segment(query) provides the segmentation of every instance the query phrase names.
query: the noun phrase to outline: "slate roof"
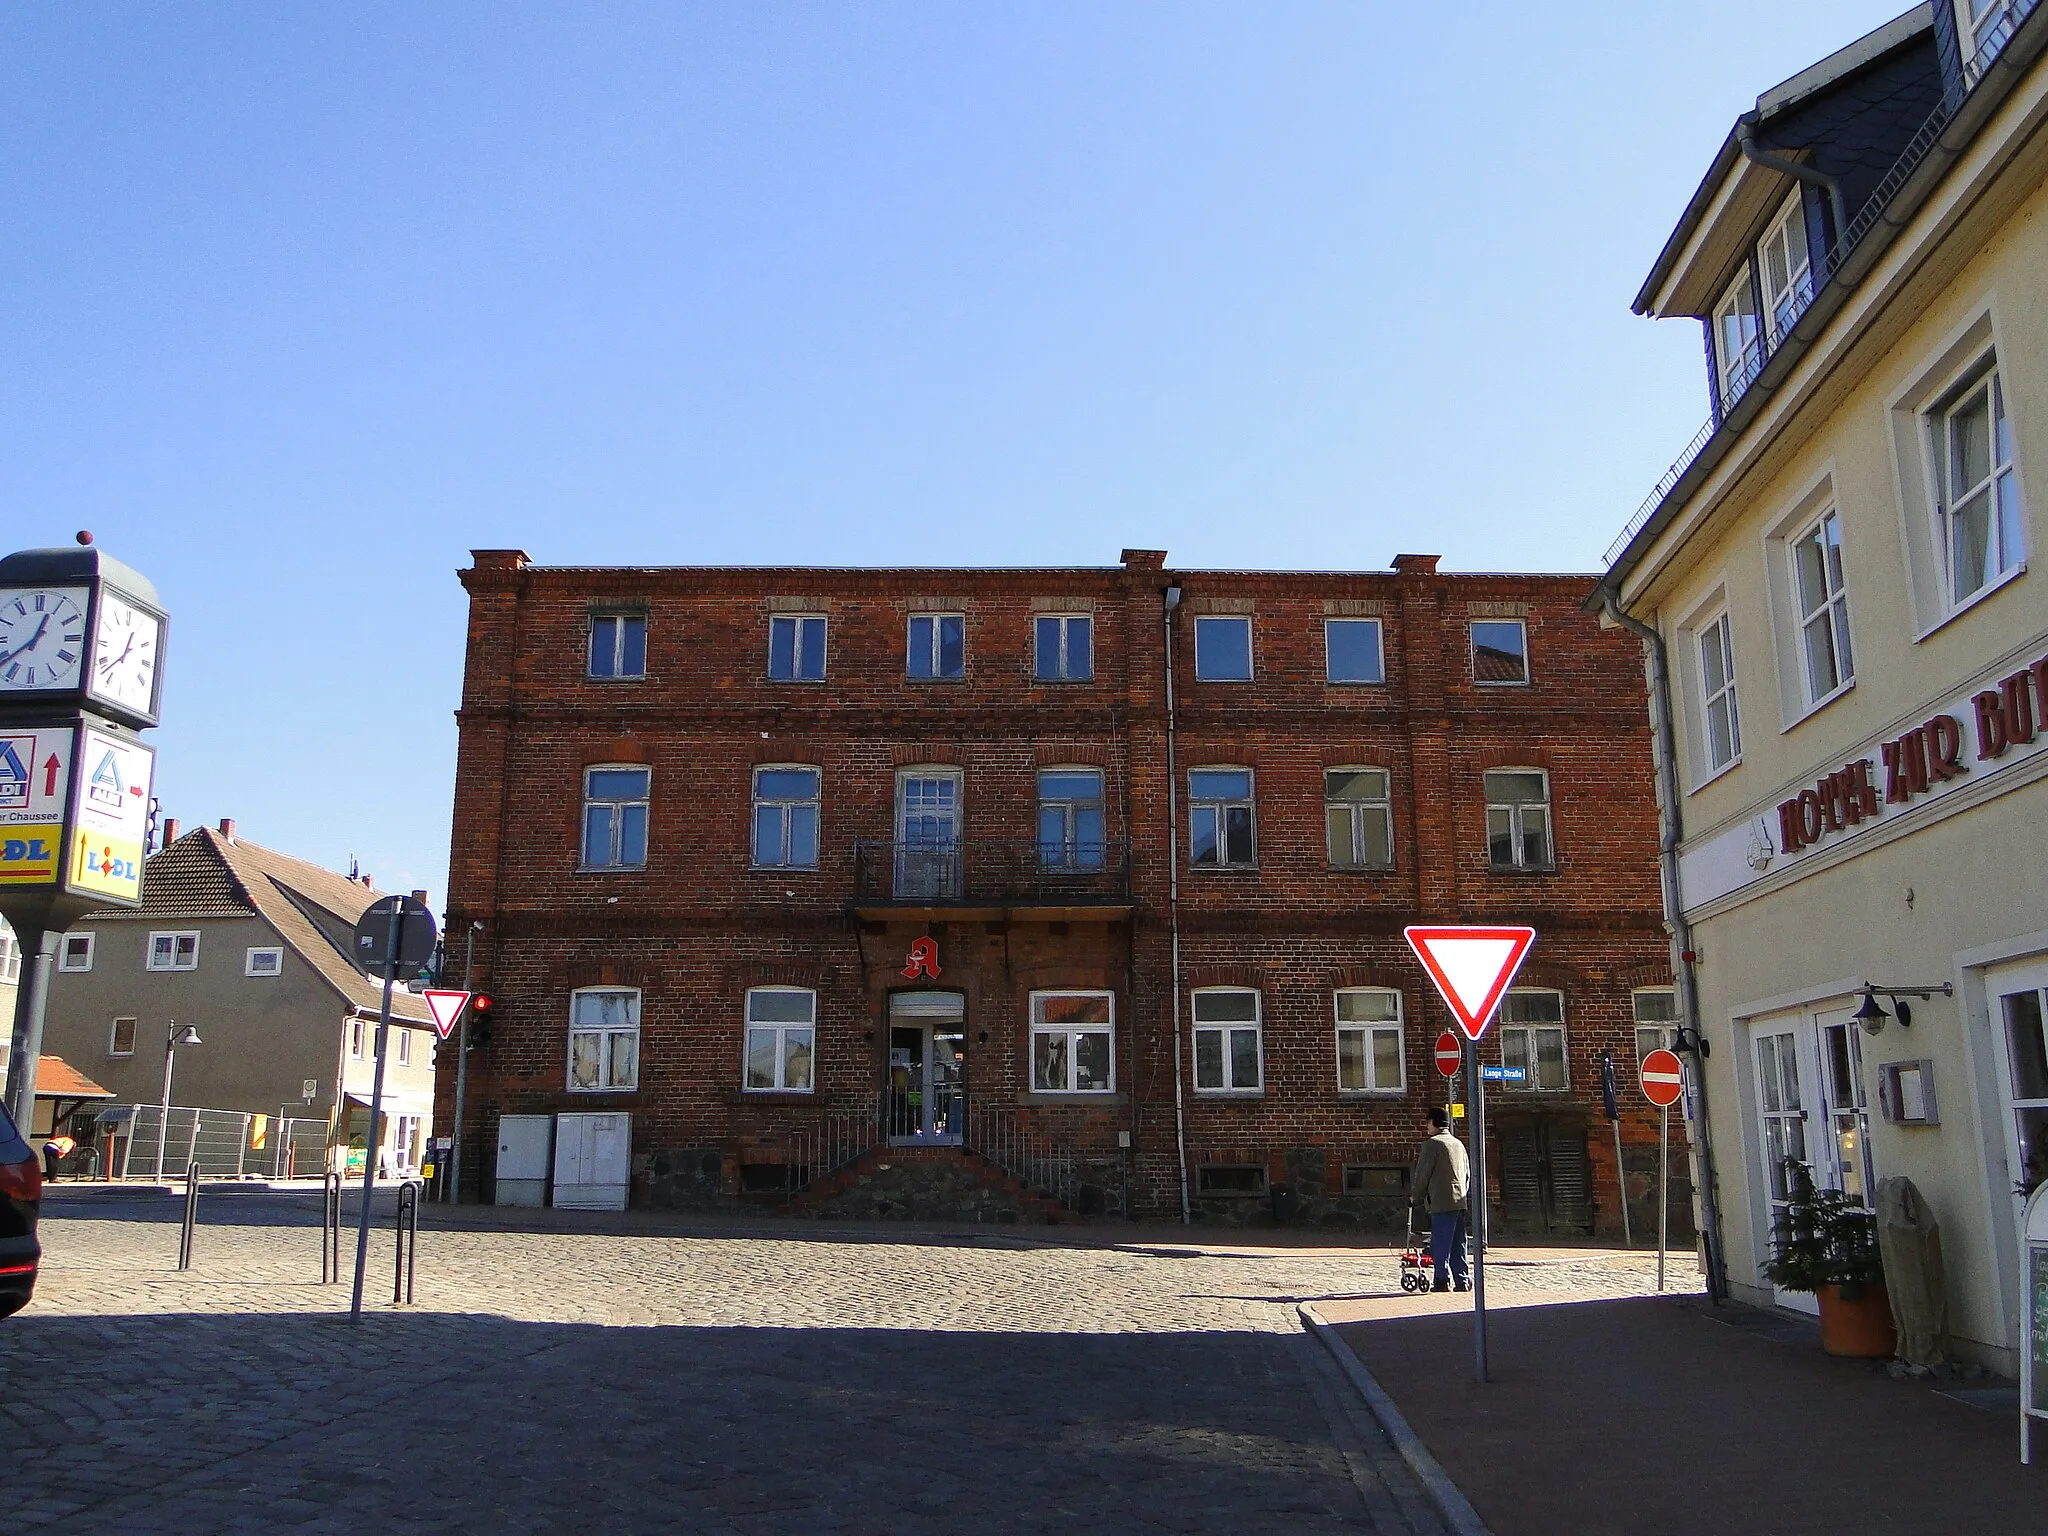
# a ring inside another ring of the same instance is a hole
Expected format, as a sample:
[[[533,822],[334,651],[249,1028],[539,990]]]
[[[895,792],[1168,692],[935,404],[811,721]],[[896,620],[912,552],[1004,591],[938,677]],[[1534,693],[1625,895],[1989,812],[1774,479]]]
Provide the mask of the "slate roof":
[[[87,913],[85,921],[259,917],[351,1006],[374,1012],[380,1006],[381,980],[364,975],[350,957],[353,930],[364,909],[385,894],[346,876],[241,839],[229,839],[213,828],[201,825],[146,860],[141,910],[109,909]],[[421,998],[395,991],[393,1018],[429,1024],[432,1017]]]

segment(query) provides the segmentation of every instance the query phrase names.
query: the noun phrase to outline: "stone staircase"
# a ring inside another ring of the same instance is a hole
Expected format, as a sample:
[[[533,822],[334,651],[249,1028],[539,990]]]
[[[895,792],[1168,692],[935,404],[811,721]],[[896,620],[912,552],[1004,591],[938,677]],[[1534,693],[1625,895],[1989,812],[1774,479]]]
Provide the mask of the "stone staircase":
[[[792,1215],[839,1218],[1055,1224],[1076,1219],[1055,1200],[1030,1188],[991,1160],[964,1146],[877,1146],[847,1165],[790,1195],[785,1208]]]

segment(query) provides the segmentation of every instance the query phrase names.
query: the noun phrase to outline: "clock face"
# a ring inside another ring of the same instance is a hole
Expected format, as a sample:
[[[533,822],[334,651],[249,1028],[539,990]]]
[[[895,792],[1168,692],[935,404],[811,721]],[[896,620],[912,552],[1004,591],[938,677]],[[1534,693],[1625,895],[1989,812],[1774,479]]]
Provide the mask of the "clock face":
[[[86,652],[83,611],[87,598],[86,589],[16,589],[0,590],[0,693],[71,689],[78,685]]]
[[[145,716],[152,714],[160,645],[160,621],[153,615],[131,605],[113,591],[102,589],[90,684],[95,695]]]

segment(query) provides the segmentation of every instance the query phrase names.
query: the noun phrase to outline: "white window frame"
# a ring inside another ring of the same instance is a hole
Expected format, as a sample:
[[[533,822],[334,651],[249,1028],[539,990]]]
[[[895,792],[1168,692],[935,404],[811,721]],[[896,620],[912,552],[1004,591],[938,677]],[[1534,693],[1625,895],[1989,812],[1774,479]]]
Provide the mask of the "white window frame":
[[[1333,1016],[1335,1021],[1338,1093],[1351,1097],[1399,1097],[1406,1093],[1405,1012],[1404,998],[1398,989],[1379,987],[1345,987],[1333,992]],[[1369,997],[1392,1000],[1393,1011],[1390,1019],[1348,1019],[1343,1015],[1346,997]],[[1387,1034],[1394,1039],[1395,1081],[1378,1081],[1377,1041]],[[1347,1035],[1356,1038],[1365,1080],[1362,1084],[1345,1084],[1345,1048]]]
[[[1563,992],[1555,988],[1521,987],[1511,989],[1502,997],[1500,1020],[1495,1026],[1499,1059],[1503,1066],[1523,1065],[1529,1074],[1523,1083],[1502,1083],[1504,1089],[1520,1093],[1562,1095],[1571,1091],[1569,1022]],[[1537,1081],[1537,1034],[1552,1032],[1557,1035],[1562,1082],[1549,1088]],[[1508,1015],[1513,999],[1533,996],[1555,997],[1557,1004],[1557,1020],[1509,1022]],[[1511,1042],[1518,1046],[1518,1050],[1510,1050]]]
[[[134,1056],[137,1037],[139,1032],[139,1018],[135,1016],[116,1016],[111,1021],[108,1042],[107,1056],[114,1058],[126,1058]],[[129,1026],[129,1041],[127,1050],[119,1049],[120,1026],[125,1023]]]
[[[613,985],[573,989],[569,999],[565,1081],[569,1092],[583,1094],[637,1091],[641,1049],[641,1026],[643,995],[640,989]],[[621,1024],[594,1021],[586,1023],[577,1021],[578,999],[593,995],[630,997],[631,1023]],[[576,1080],[576,1044],[578,1036],[598,1036],[599,1081],[580,1085]],[[623,1080],[615,1069],[614,1040],[627,1037],[632,1041],[630,1067]]]
[[[1188,769],[1189,843],[1190,870],[1255,869],[1258,863],[1258,839],[1256,805],[1257,779],[1255,769],[1242,765],[1208,765]],[[1207,773],[1232,773],[1245,775],[1246,792],[1242,799],[1197,795],[1195,788],[1196,776]],[[1245,808],[1251,846],[1247,858],[1234,860],[1229,857],[1228,834],[1228,811],[1240,805]],[[1205,814],[1211,817],[1215,833],[1216,858],[1205,860],[1198,858],[1196,835],[1198,819]]]
[[[276,978],[282,975],[283,950],[281,946],[249,947],[245,952],[245,977],[258,978]],[[261,968],[259,962],[266,956],[271,962],[267,968]]]
[[[1791,563],[1787,578],[1792,599],[1798,688],[1807,714],[1847,692],[1855,685],[1854,656],[1846,589],[1846,559],[1838,507],[1832,502],[1805,523],[1797,535],[1786,541],[1786,555]],[[1810,600],[1801,571],[1802,554],[1810,545],[1819,548],[1819,570],[1823,589],[1817,602]],[[1824,645],[1827,664],[1836,674],[1834,685],[1825,689],[1817,688],[1814,673],[1817,643]]]
[[[1518,687],[1531,685],[1533,673],[1527,620],[1519,617],[1481,617],[1468,620],[1468,663],[1472,680],[1476,687]],[[1479,645],[1477,631],[1481,625],[1514,626],[1521,634],[1520,654],[1522,674],[1519,678],[1505,679],[1480,678],[1478,660]]]
[[[651,767],[646,764],[617,763],[587,765],[582,771],[582,795],[579,834],[581,850],[580,870],[592,872],[644,871],[651,842]],[[593,794],[593,775],[601,773],[638,773],[644,777],[644,789],[638,797]],[[636,863],[623,859],[626,812],[635,807],[640,809],[642,822],[642,856]],[[593,858],[590,813],[600,806],[611,808],[604,858]]]
[[[749,833],[750,849],[750,867],[757,869],[814,870],[818,868],[822,845],[822,769],[812,764],[756,764],[751,771],[750,782],[752,793]],[[763,811],[771,812],[777,819],[782,850],[786,856],[791,848],[790,826],[791,812],[809,807],[812,820],[812,859],[800,864],[785,857],[782,861],[763,860],[761,832]],[[760,785],[763,773],[800,773],[813,775],[813,793],[807,798],[764,794]]]
[[[1714,308],[1712,325],[1715,368],[1721,414],[1727,413],[1761,371],[1764,355],[1763,326],[1754,273],[1746,258]],[[1737,321],[1735,333],[1731,335],[1729,321]]]
[[[1326,847],[1326,857],[1332,869],[1374,871],[1393,870],[1395,863],[1392,804],[1391,769],[1359,765],[1323,768]],[[1383,793],[1378,799],[1332,797],[1330,779],[1333,774],[1377,773],[1383,779]],[[1364,826],[1367,816],[1376,814],[1384,826],[1387,855],[1384,861],[1374,862],[1365,857]],[[1339,859],[1336,845],[1337,829],[1333,822],[1340,816],[1350,845],[1350,857]]]
[[[1553,787],[1548,770],[1530,766],[1504,766],[1482,771],[1482,790],[1485,798],[1488,869],[1496,871],[1554,871],[1557,866],[1557,855]],[[1494,773],[1536,774],[1542,778],[1544,794],[1541,802],[1515,801],[1494,801],[1486,780]],[[1545,860],[1531,863],[1525,857],[1525,811],[1539,804],[1544,816]],[[1498,810],[1509,815],[1512,863],[1498,863],[1493,860],[1493,817]]]
[[[182,972],[195,971],[198,967],[200,932],[195,930],[153,931],[149,934],[145,962],[146,970],[154,972]],[[169,941],[170,948],[166,963],[159,964],[159,947],[165,941]]]
[[[97,935],[94,930],[82,933],[67,933],[62,937],[57,958],[57,971],[79,973],[90,972],[93,968]],[[82,952],[74,952],[74,946],[82,946]]]
[[[1812,259],[1802,189],[1794,187],[1755,246],[1757,284],[1771,348],[1779,345],[1812,301],[1814,290]],[[1786,270],[1782,285],[1772,283],[1772,256],[1778,257]],[[1797,231],[1798,257],[1794,258],[1792,232]]]
[[[2025,566],[2026,501],[2021,489],[2009,402],[2005,398],[2003,371],[1994,355],[1970,370],[1925,413],[1928,461],[1932,479],[1933,545],[1941,577],[1941,598],[1949,614],[1960,613],[1999,587]],[[1953,425],[1962,408],[1981,390],[1985,397],[1989,461],[1985,475],[1958,494],[1953,477],[1954,450]],[[1985,499],[1986,555],[1991,568],[1984,580],[1965,593],[1959,589],[1954,515],[1956,506],[1974,501],[1981,495]]]
[[[1041,765],[1035,779],[1039,866],[1045,871],[1061,873],[1082,873],[1103,870],[1108,853],[1104,771],[1095,765]],[[1091,776],[1096,784],[1093,799],[1060,796],[1047,798],[1044,782],[1051,776]],[[1081,838],[1081,819],[1092,810],[1099,834],[1092,842]],[[1056,839],[1048,836],[1048,812],[1057,815],[1060,834]]]
[[[1115,1094],[1117,1086],[1116,1065],[1115,993],[1105,989],[1065,988],[1030,991],[1029,998],[1029,1034],[1026,1070],[1033,1095],[1073,1095],[1086,1098]],[[1107,1081],[1098,1086],[1079,1087],[1079,1037],[1086,1035],[1100,1035],[1107,1041],[1109,1068]],[[1062,998],[1100,999],[1107,1004],[1107,1021],[1066,1022],[1045,1020],[1040,1017],[1046,1002]],[[1039,1041],[1055,1037],[1062,1039],[1062,1085],[1048,1086],[1039,1080]]]
[[[1257,671],[1253,616],[1248,614],[1199,614],[1194,617],[1194,633],[1195,679],[1201,682],[1250,683],[1256,680]],[[1237,625],[1243,627],[1245,668],[1243,675],[1225,674],[1204,670],[1202,637],[1206,629],[1224,625]]]
[[[1732,642],[1732,616],[1725,605],[1694,632],[1701,699],[1700,739],[1707,777],[1715,776],[1739,764],[1742,758],[1740,714]],[[1724,707],[1728,748],[1725,754],[1717,750],[1715,734],[1716,706]],[[1718,666],[1722,679],[1717,687],[1713,671]]]
[[[1680,1023],[1675,986],[1635,988],[1631,993],[1632,1015],[1635,1033],[1637,1065],[1652,1049],[1674,1049]],[[1671,1008],[1668,1017],[1645,1017],[1644,1000],[1653,997],[1667,999]]]
[[[748,988],[743,1005],[741,1080],[744,1093],[815,1094],[817,1077],[817,993],[814,989],[782,985]],[[755,1019],[755,998],[768,996],[801,997],[808,1002],[808,1020]],[[753,1080],[752,1061],[756,1035],[772,1038],[774,1069],[770,1083],[758,1084]],[[792,1085],[789,1073],[797,1036],[802,1038],[808,1055],[809,1081]]]
[[[1263,1057],[1263,994],[1259,989],[1236,986],[1214,986],[1194,989],[1191,994],[1190,1016],[1194,1043],[1194,1056],[1191,1065],[1197,1094],[1220,1096],[1245,1096],[1262,1094],[1264,1090]],[[1201,999],[1223,995],[1252,997],[1253,1003],[1251,1020],[1201,1020]],[[1248,1084],[1236,1080],[1233,1035],[1246,1031],[1254,1035],[1256,1079]],[[1217,1035],[1222,1081],[1218,1084],[1203,1085],[1202,1048],[1204,1035]]]
[[[646,674],[648,624],[646,612],[634,610],[608,611],[590,614],[586,648],[586,679],[595,681],[608,682],[645,680]],[[638,624],[640,664],[637,671],[625,670],[628,624]],[[608,662],[609,670],[599,671],[599,625],[613,624]]]
[[[1955,8],[1963,67],[1969,82],[1974,85],[2003,50],[2016,29],[2011,19],[2016,8],[2015,0],[1984,0],[1981,12],[1973,15],[1977,0],[1956,0]]]
[[[349,1059],[360,1061],[364,1059],[366,1029],[364,1020],[359,1016],[350,1018],[349,1049]]]
[[[408,1028],[394,1026],[394,1032],[397,1037],[397,1064],[401,1066],[410,1066],[412,1058],[412,1040],[414,1032]]]
[[[964,680],[966,663],[965,652],[965,614],[957,611],[932,610],[909,613],[906,618],[906,679],[917,682],[955,682]],[[960,670],[950,673],[941,670],[944,653],[943,626],[949,622],[959,627]],[[921,620],[930,625],[923,659],[928,669],[922,673],[916,670],[920,649],[916,642],[916,629]]]
[[[820,613],[777,613],[771,615],[768,630],[768,652],[766,674],[769,681],[780,683],[823,683],[829,677],[829,621],[827,615]],[[778,626],[793,625],[790,643],[791,665],[788,675],[779,675],[775,669],[776,634]],[[817,669],[814,674],[804,671],[806,625],[817,624]]]
[[[0,985],[13,985],[18,983],[21,967],[22,949],[11,928],[4,920],[0,920]]]
[[[1350,687],[1384,686],[1386,681],[1384,627],[1381,619],[1374,617],[1332,616],[1325,618],[1325,682],[1331,686]],[[1334,650],[1331,644],[1332,630],[1338,626],[1361,626],[1369,628],[1372,634],[1373,663],[1372,670],[1374,675],[1368,678],[1339,678],[1334,675]]]
[[[1032,614],[1033,658],[1033,680],[1039,683],[1086,683],[1094,680],[1093,650],[1094,614],[1090,612],[1048,612]],[[1046,632],[1040,627],[1049,623],[1056,624],[1054,647],[1049,657],[1044,642]],[[1078,671],[1074,651],[1074,625],[1079,622],[1083,640]],[[1052,671],[1047,669],[1048,658],[1053,663]]]

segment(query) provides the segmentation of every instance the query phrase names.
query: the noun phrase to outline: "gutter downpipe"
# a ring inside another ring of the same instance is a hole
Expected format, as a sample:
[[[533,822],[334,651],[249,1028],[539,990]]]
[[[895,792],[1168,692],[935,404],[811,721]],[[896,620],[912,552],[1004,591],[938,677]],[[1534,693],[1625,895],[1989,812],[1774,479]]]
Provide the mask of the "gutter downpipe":
[[[1171,971],[1175,1125],[1181,1216],[1184,1226],[1191,1223],[1186,1135],[1183,1043],[1181,1032],[1181,971],[1178,896],[1178,827],[1173,646],[1173,616],[1183,594],[1177,582],[1163,590],[1164,679],[1166,727],[1165,735],[1169,809],[1169,911],[1171,942]]]
[[[1660,830],[1659,845],[1660,882],[1673,972],[1678,984],[1682,1025],[1680,1047],[1694,1057],[1691,1082],[1695,1103],[1696,1154],[1699,1171],[1694,1184],[1699,1194],[1709,1295],[1717,1303],[1729,1297],[1702,1058],[1705,1053],[1689,924],[1684,917],[1678,863],[1682,826],[1667,646],[1657,629],[1623,612],[1611,590],[1601,593],[1605,617],[1639,638],[1644,644],[1649,682]]]
[[[1738,145],[1744,157],[1757,165],[1824,189],[1829,196],[1835,226],[1833,244],[1839,244],[1848,229],[1846,208],[1838,179],[1805,164],[1788,159],[1759,147],[1755,139],[1756,123],[1754,114],[1746,114],[1737,120],[1735,133]]]

